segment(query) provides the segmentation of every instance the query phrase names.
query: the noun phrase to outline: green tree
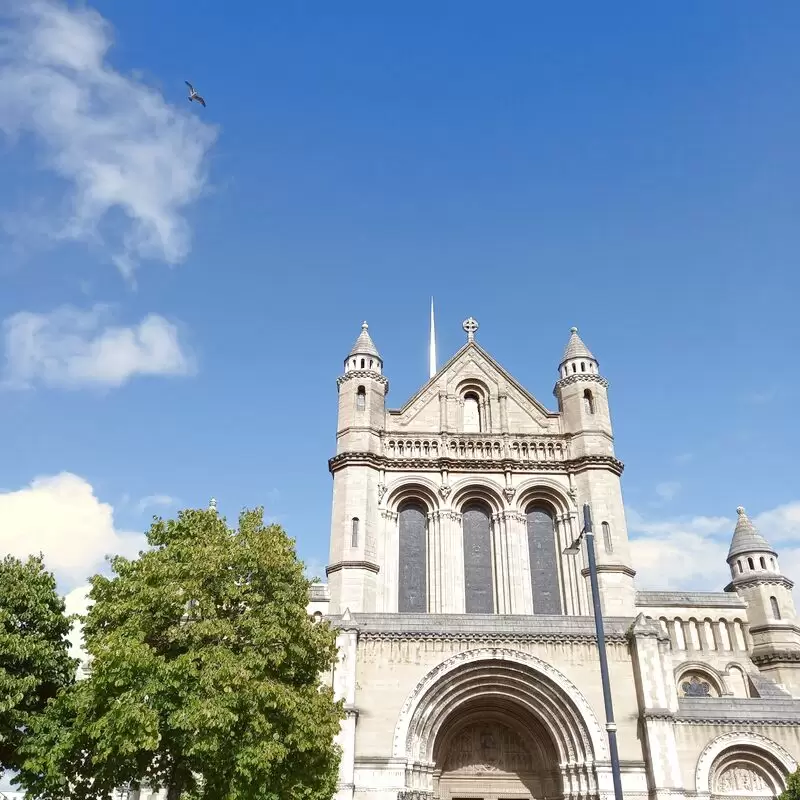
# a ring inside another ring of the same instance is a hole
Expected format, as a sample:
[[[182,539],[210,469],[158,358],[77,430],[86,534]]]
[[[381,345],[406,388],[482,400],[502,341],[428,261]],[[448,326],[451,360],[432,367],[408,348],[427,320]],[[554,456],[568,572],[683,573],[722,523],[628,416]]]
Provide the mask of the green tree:
[[[780,795],[779,800],[800,800],[800,766],[796,771],[789,776],[786,790]]]
[[[30,557],[25,562],[7,555],[0,563],[0,774],[7,769],[18,769],[20,765],[20,748],[35,717],[43,712],[47,704],[61,689],[74,681],[77,661],[69,656],[69,634],[72,620],[65,614],[64,600],[58,593],[53,575],[46,570],[41,556]]]
[[[312,624],[306,612],[309,586],[291,540],[278,525],[264,526],[262,509],[242,512],[236,531],[212,510],[186,510],[170,521],[155,519],[148,533],[149,549],[134,560],[112,558],[113,577],[93,577],[85,629],[86,647],[91,658],[90,676],[56,698],[30,738],[20,782],[30,793],[46,800],[109,797],[113,788],[125,784],[168,788],[169,798],[198,798],[225,800],[329,800],[335,790],[340,753],[333,740],[344,712],[328,687],[321,685],[320,675],[330,669],[336,655],[335,634],[326,623]]]

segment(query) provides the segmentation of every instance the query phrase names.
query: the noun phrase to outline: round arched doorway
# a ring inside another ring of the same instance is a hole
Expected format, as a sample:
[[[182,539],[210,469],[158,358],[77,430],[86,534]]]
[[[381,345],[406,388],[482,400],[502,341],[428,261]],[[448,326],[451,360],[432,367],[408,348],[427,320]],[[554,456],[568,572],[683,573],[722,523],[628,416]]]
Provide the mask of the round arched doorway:
[[[581,692],[556,669],[529,654],[498,648],[485,648],[459,653],[430,671],[409,696],[396,725],[394,756],[406,758],[406,788],[430,793],[441,800],[560,800],[597,797],[597,761],[605,762],[608,756],[604,734]]]
[[[534,798],[544,800],[564,797],[557,753],[552,738],[536,718],[521,707],[486,698],[483,703],[479,697],[469,706],[461,708],[445,726],[439,735],[434,750],[434,795],[443,800],[459,798],[478,798],[489,800],[512,798]]]

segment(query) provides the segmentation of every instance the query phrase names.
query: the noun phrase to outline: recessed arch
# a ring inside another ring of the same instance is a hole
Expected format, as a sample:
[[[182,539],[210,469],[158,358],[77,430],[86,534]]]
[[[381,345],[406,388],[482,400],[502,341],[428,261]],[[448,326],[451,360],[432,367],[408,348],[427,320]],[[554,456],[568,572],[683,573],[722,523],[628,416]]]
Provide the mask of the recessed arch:
[[[461,512],[465,506],[471,502],[478,501],[485,502],[489,507],[492,514],[499,513],[504,509],[504,502],[500,486],[487,479],[475,477],[458,480],[452,487],[451,507],[455,510]]]
[[[698,759],[695,778],[697,795],[707,796],[711,793],[718,795],[719,782],[724,773],[737,767],[751,769],[769,786],[772,798],[781,793],[785,788],[787,776],[797,768],[797,762],[784,748],[765,736],[754,733],[741,731],[722,735],[712,740],[705,748]]]
[[[675,683],[679,696],[687,696],[687,692],[682,690],[683,683],[690,681],[694,676],[706,682],[712,690],[710,696],[721,696],[730,694],[721,673],[706,663],[695,661],[685,661],[674,668]],[[700,696],[689,693],[688,696]]]
[[[556,481],[545,477],[535,477],[522,482],[517,489],[516,496],[516,508],[523,514],[530,505],[538,502],[551,506],[555,516],[569,513],[575,509],[565,487]]]
[[[402,502],[411,499],[416,499],[423,503],[429,513],[435,511],[440,507],[440,503],[437,485],[432,481],[422,476],[400,478],[388,485],[384,501],[386,508],[397,513]]]
[[[452,730],[453,721],[460,714],[477,712],[482,706],[504,709],[510,719],[531,719],[539,729],[547,732],[562,775],[567,783],[581,779],[595,785],[594,763],[608,759],[608,750],[603,730],[585,698],[575,685],[553,666],[529,654],[503,648],[478,648],[457,654],[431,669],[406,698],[396,722],[393,743],[393,757],[407,762],[407,774],[417,772],[421,782],[430,781],[430,765],[435,761],[437,742],[445,741]],[[573,789],[565,783],[564,793],[567,797]]]

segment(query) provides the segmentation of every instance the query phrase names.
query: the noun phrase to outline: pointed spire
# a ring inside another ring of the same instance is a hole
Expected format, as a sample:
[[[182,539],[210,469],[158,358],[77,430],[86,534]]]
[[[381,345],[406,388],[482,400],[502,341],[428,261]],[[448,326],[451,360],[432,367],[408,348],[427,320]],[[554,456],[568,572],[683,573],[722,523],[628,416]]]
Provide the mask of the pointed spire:
[[[737,510],[738,519],[732,539],[728,555],[728,560],[742,554],[756,552],[765,552],[774,553],[773,549],[768,542],[756,528],[746,513],[744,508],[740,506]]]
[[[380,355],[368,331],[368,324],[365,320],[362,324],[361,332],[354,344],[350,352],[349,356],[360,355],[365,355],[380,358]]]
[[[578,334],[577,326],[570,329],[570,337],[563,354],[561,365],[568,361],[577,358],[586,358],[596,360],[595,358]]]
[[[429,379],[431,379],[435,376],[437,371],[436,362],[437,361],[436,354],[435,326],[434,311],[434,298],[431,296],[430,319],[430,330],[429,353]]]

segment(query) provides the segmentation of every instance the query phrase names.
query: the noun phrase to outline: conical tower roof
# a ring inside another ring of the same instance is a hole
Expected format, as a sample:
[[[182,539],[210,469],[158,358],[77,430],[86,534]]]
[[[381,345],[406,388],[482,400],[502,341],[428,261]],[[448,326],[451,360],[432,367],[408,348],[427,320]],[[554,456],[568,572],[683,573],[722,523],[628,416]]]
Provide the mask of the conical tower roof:
[[[738,518],[732,539],[728,555],[728,560],[742,554],[756,552],[774,552],[772,547],[756,528],[746,513],[744,507],[737,507]]]
[[[595,358],[578,334],[578,329],[575,327],[571,327],[571,334],[563,355],[561,363],[577,358],[586,358],[596,360]]]
[[[366,355],[375,357],[380,359],[380,355],[368,331],[368,325],[366,321],[362,323],[362,329],[350,352],[349,356],[360,355]]]

